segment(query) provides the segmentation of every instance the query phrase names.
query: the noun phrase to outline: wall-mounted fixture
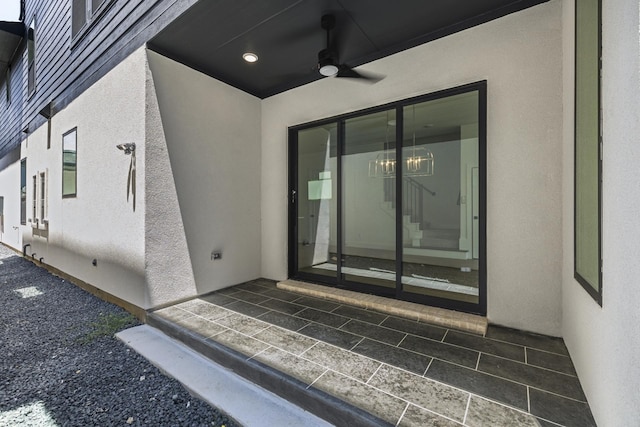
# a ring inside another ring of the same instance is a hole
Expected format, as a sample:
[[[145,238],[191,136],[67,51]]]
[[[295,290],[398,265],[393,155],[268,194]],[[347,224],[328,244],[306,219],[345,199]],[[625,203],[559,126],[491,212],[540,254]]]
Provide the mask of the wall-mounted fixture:
[[[131,155],[131,160],[128,174],[127,185],[127,202],[131,193],[133,201],[133,210],[135,213],[136,197],[136,159],[135,154],[136,144],[132,142],[132,143],[119,144],[116,146],[118,149],[123,151],[125,155]]]
[[[97,265],[97,259],[93,259],[92,262],[92,264],[95,268]]]
[[[134,143],[127,143],[123,144],[118,144],[116,147],[120,150],[124,151],[124,155],[129,155],[133,153],[134,152],[136,148],[136,144]]]

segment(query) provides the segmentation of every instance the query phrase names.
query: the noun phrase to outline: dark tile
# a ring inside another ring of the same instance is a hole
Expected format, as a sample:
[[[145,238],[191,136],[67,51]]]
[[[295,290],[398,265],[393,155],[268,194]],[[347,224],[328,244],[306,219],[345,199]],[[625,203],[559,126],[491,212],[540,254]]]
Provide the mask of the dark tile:
[[[263,293],[271,298],[275,298],[281,300],[290,302],[295,300],[299,298],[301,296],[298,294],[282,290],[275,288],[277,289],[272,289],[265,292]]]
[[[503,357],[522,362],[525,362],[524,351],[524,347],[492,340],[475,335],[468,334],[450,330],[445,337],[444,342],[453,344],[472,349],[482,352]]]
[[[273,280],[261,278],[259,278],[245,283],[249,283],[258,285],[271,289],[276,289],[277,287],[277,282]]]
[[[290,303],[276,299],[270,299],[259,304],[262,306],[267,307],[273,310],[292,315],[301,311],[306,307],[295,304]]]
[[[320,323],[337,328],[341,326],[346,323],[349,319],[344,317],[310,308],[308,308],[303,311],[297,314],[297,316],[305,319]]]
[[[342,348],[349,350],[363,338],[353,334],[316,323],[312,323],[297,331],[300,333],[305,335]]]
[[[340,328],[340,329],[392,345],[396,346],[406,335],[405,333],[390,329],[355,320],[351,320]]]
[[[311,297],[304,296],[295,300],[295,303],[303,305],[320,310],[329,312],[335,309],[341,305],[324,299],[315,298]]]
[[[393,317],[390,316],[380,324],[383,326],[404,332],[435,340],[442,340],[445,334],[446,329],[423,323],[415,321]]]
[[[230,286],[232,287],[229,287],[216,291],[217,294],[228,295],[232,295],[235,293],[239,292],[241,289],[240,289],[235,286]]]
[[[577,377],[567,375],[509,360],[496,357],[490,355],[482,354],[479,363],[478,370],[485,372],[527,385],[577,400],[586,401],[585,397]]]
[[[200,298],[200,299],[220,306],[224,306],[234,302],[239,301],[232,297],[225,295],[216,292]]]
[[[253,282],[242,283],[244,284],[238,285],[235,287],[238,289],[248,291],[256,293],[262,293],[273,289],[273,287],[268,287],[264,286],[252,281]]]
[[[509,426],[516,427],[540,427],[536,418],[525,412],[519,411],[510,407],[487,400],[477,396],[472,395],[468,403],[465,419],[465,425],[470,426],[496,426],[505,427]]]
[[[568,351],[562,339],[517,330],[494,325],[490,325],[487,331],[486,337],[494,339],[537,349],[565,355],[569,355]]]
[[[367,310],[360,309],[348,306],[341,306],[336,309],[332,311],[332,313],[345,316],[354,319],[378,325],[388,316],[383,314]]]
[[[236,301],[236,302],[226,305],[225,308],[244,314],[249,316],[256,317],[271,310],[267,308],[263,307],[243,301]]]
[[[589,408],[586,403],[580,402],[534,389],[530,389],[530,412],[536,416],[569,427],[595,427],[596,425]]]
[[[490,375],[443,361],[437,360],[433,360],[426,374],[427,377],[461,389],[496,401],[502,403],[516,407],[526,411],[528,409],[527,400],[527,387]]]
[[[418,337],[409,334],[400,344],[400,347],[433,357],[475,369],[478,359],[479,352],[436,341]]]
[[[265,313],[258,316],[257,318],[264,321],[283,328],[294,331],[297,331],[306,326],[310,324],[310,322],[302,319],[278,312],[273,311],[269,311]]]
[[[571,360],[568,356],[564,356],[546,352],[539,351],[534,349],[528,348],[527,351],[527,363],[533,365],[553,370],[571,375],[577,375],[575,369]]]
[[[355,352],[399,368],[415,373],[422,376],[431,361],[431,358],[423,355],[368,339],[365,339],[351,350]]]
[[[270,299],[267,295],[259,294],[242,290],[240,290],[232,295],[233,297],[240,300],[251,303],[256,304],[263,302]]]
[[[540,418],[536,418],[536,420],[540,427],[559,427],[559,425],[555,423],[549,422],[551,421],[544,420]]]

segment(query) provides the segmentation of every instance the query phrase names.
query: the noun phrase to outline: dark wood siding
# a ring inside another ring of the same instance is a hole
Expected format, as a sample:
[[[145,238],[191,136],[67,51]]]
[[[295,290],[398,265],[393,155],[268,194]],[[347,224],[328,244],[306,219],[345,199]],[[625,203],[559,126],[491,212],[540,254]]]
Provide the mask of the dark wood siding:
[[[12,65],[11,89],[12,93],[11,103],[7,105],[5,96],[0,102],[0,158],[16,147],[25,136],[22,130],[27,127],[32,130],[44,123],[46,119],[37,113],[49,104],[53,103],[53,114],[62,109],[115,66],[157,34],[160,30],[194,4],[198,0],[114,0],[73,39],[71,32],[71,0],[26,0],[24,20],[27,25],[36,17],[36,92],[27,99],[26,50],[22,45]],[[3,84],[2,95],[6,89]]]

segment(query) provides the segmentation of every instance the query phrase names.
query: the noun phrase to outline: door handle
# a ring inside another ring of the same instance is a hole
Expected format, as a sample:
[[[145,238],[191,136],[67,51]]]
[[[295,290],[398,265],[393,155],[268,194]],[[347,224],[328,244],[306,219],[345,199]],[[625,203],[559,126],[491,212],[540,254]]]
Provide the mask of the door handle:
[[[295,203],[296,190],[292,190],[291,193],[291,202],[292,204]]]

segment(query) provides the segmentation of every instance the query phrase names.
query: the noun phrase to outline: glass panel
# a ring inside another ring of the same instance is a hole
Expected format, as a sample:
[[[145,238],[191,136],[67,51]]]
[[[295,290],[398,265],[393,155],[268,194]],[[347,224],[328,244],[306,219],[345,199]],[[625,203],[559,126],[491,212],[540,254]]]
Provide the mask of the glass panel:
[[[95,13],[99,8],[105,1],[106,0],[92,0],[91,4],[92,6],[92,13]]]
[[[35,17],[31,22],[28,29],[27,46],[27,54],[28,58],[27,69],[28,94],[30,95],[34,92],[36,84],[35,65],[36,52],[35,27]]]
[[[32,212],[32,221],[35,222],[37,218],[37,178],[34,174],[33,179],[33,183]]]
[[[76,35],[84,25],[87,19],[86,14],[86,0],[73,0],[72,5],[72,35]]]
[[[35,59],[36,52],[35,39],[35,17],[31,22],[28,31],[27,45],[28,59],[28,63],[32,63]]]
[[[26,225],[26,219],[27,213],[26,209],[27,187],[27,177],[26,158],[21,161],[21,184],[20,189],[21,207],[20,216],[22,225]]]
[[[336,198],[337,190],[337,124],[326,125],[305,130],[298,131],[298,152],[297,165],[298,169],[297,196],[297,255],[298,271],[336,277],[337,273],[337,235],[336,230],[337,202]]]
[[[576,1],[576,77],[575,170],[575,270],[577,279],[597,294],[600,289],[600,208],[599,139],[600,135],[599,76],[600,51],[599,42],[599,0]]]
[[[471,92],[403,107],[403,135],[402,166],[403,234],[402,238],[403,252],[402,282],[404,291],[419,294],[477,304],[479,300],[479,184],[479,138],[478,134],[479,102],[478,92]]]
[[[76,196],[76,170],[77,164],[76,135],[77,133],[75,129],[63,136],[63,196]]]
[[[395,261],[396,257],[396,209],[394,188],[396,163],[395,158],[396,122],[395,109],[350,119],[345,121],[344,154],[342,158],[342,207],[343,211],[342,222],[343,237],[342,256],[342,278],[349,281],[387,287],[395,289],[396,273]]]
[[[43,173],[41,174],[40,175],[40,218],[45,220],[46,216],[46,184],[45,186],[46,181],[45,174]]]

